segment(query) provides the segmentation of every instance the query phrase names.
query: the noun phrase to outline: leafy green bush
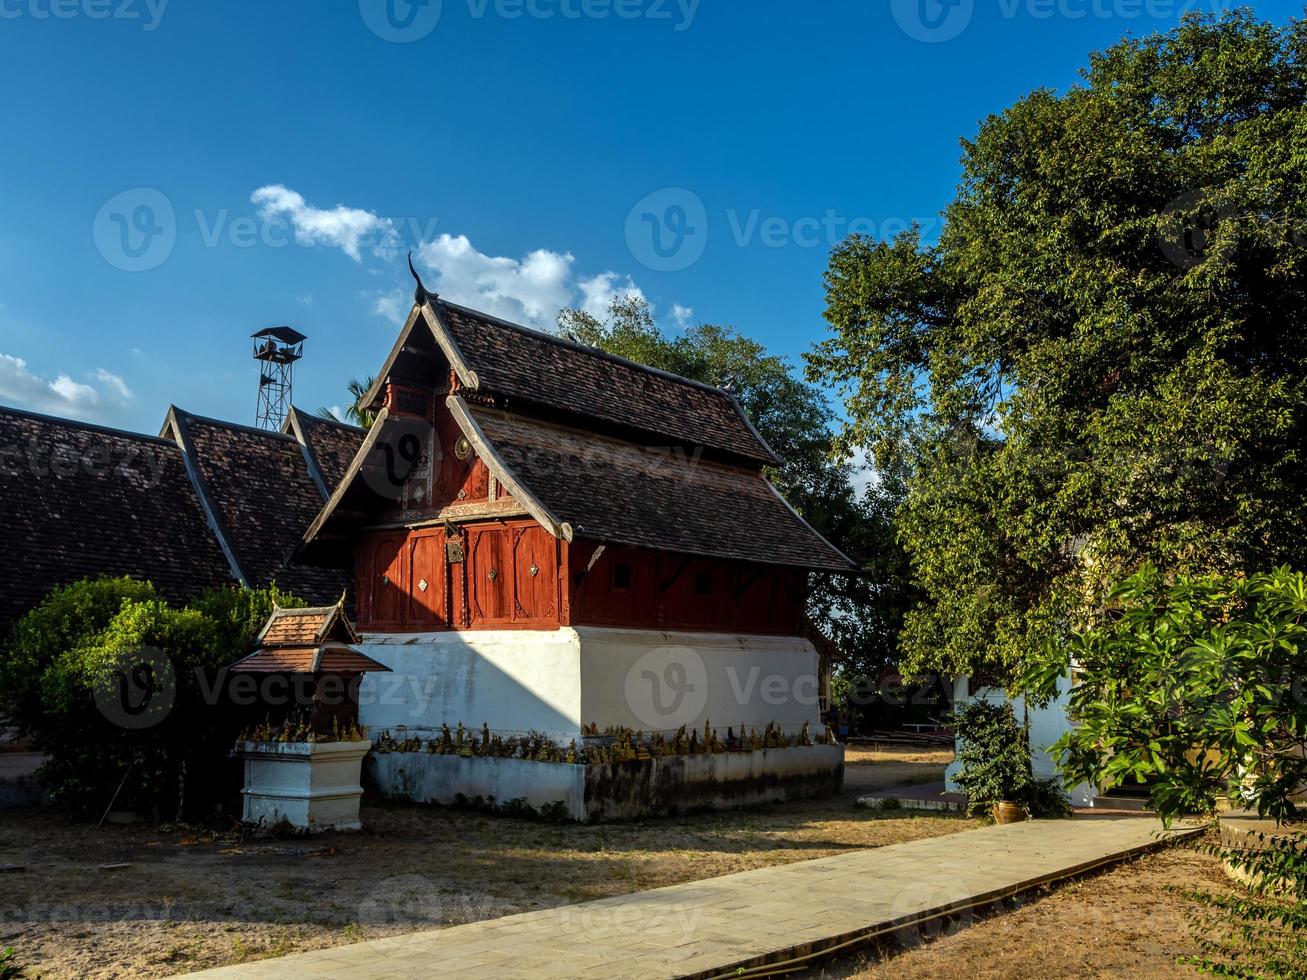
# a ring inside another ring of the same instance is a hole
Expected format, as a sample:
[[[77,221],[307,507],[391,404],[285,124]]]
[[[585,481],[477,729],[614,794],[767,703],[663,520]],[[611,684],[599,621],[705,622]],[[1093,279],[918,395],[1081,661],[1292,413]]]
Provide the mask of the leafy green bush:
[[[1283,822],[1300,816],[1292,796],[1307,780],[1307,592],[1303,575],[1283,568],[1267,574],[1167,578],[1148,565],[1111,592],[1111,604],[1100,625],[1049,649],[1021,680],[1021,688],[1047,698],[1074,662],[1078,678],[1070,693],[1070,714],[1079,724],[1054,744],[1067,782],[1087,781],[1107,790],[1128,781],[1149,785],[1151,804],[1166,821],[1186,813],[1213,814],[1222,799],[1242,804]]]
[[[999,801],[1022,802],[1034,781],[1028,742],[1010,704],[970,701],[955,712],[956,731],[960,742],[958,757],[961,766],[957,781],[967,795],[968,813],[985,814]]]
[[[277,602],[284,607],[299,604],[290,596],[275,590],[217,589],[180,609],[156,597],[150,585],[121,579],[79,583],[57,591],[19,623],[2,661],[5,674],[32,670],[20,693],[5,687],[0,700],[50,759],[40,772],[54,802],[76,813],[98,816],[118,794],[114,806],[166,818],[209,814],[228,792],[227,754],[244,718],[223,694],[221,669],[241,657]]]
[[[39,692],[43,673],[60,655],[87,642],[107,626],[127,601],[148,601],[156,596],[152,583],[126,578],[102,578],[95,580],[83,580],[54,591],[15,625],[0,658],[0,711],[27,734],[33,734],[41,723],[42,714]]]

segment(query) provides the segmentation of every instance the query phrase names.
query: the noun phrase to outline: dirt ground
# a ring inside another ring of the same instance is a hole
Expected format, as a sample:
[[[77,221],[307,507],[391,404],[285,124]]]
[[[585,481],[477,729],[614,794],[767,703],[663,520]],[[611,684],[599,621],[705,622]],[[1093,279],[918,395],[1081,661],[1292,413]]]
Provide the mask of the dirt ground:
[[[1194,968],[1177,964],[1178,957],[1196,952],[1186,915],[1189,904],[1175,889],[1196,887],[1225,894],[1233,887],[1215,859],[1186,848],[1173,847],[1001,906],[1004,915],[988,909],[951,926],[923,925],[919,930],[888,941],[876,949],[848,955],[800,975],[808,980],[887,980],[901,976],[934,980],[1045,980],[1062,977],[1167,980],[1201,976]]]
[[[951,752],[851,748],[847,758],[846,791],[840,797],[735,812],[588,827],[525,821],[436,808],[364,804],[365,834],[282,840],[242,840],[239,836],[180,828],[94,826],[67,821],[42,810],[0,810],[0,948],[12,945],[29,974],[52,978],[141,976],[152,977],[594,899],[665,885],[966,830],[976,823],[956,817],[856,809],[852,798],[873,789],[940,779]]]

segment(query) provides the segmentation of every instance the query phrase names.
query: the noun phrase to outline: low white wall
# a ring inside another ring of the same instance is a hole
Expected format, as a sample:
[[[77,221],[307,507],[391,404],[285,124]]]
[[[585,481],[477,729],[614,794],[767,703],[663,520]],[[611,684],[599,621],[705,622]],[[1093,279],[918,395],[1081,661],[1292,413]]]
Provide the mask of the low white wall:
[[[1074,727],[1067,714],[1067,707],[1070,689],[1070,677],[1059,679],[1057,697],[1046,707],[1031,706],[1028,711],[1032,760],[1032,767],[1037,778],[1060,778],[1051,746],[1066,732]],[[954,680],[954,696],[955,708],[959,708],[969,700],[982,700],[996,705],[1011,701],[1019,723],[1024,723],[1027,716],[1026,700],[1021,697],[1009,699],[1001,688],[982,688],[973,696],[968,696],[968,678],[957,676]],[[1070,792],[1072,803],[1077,806],[1091,806],[1096,793],[1092,786],[1081,783]],[[955,780],[960,766],[955,760],[946,770],[946,789],[951,792],[960,792]]]
[[[585,819],[585,766],[537,762],[526,760],[417,753],[373,751],[366,761],[365,781],[385,796],[423,803],[453,804],[460,795],[469,801],[479,796],[484,803],[501,807],[513,801],[521,800],[537,810],[562,804],[569,818],[580,821]]]
[[[701,729],[707,720],[724,736],[729,727],[763,728],[773,722],[794,733],[807,721],[814,736],[819,733],[818,656],[810,643],[802,638],[577,627],[554,630],[473,631],[414,634],[364,634],[361,652],[391,668],[392,674],[367,674],[360,690],[360,721],[375,733],[384,730],[430,735],[446,724],[479,729],[482,723],[497,731],[539,731],[564,742],[579,735],[584,724],[670,732],[682,726]]]
[[[521,800],[533,808],[579,821],[621,820],[707,809],[719,810],[837,793],[843,780],[843,746],[820,744],[739,752],[675,756],[588,765],[412,752],[371,752],[365,763],[364,782],[387,798],[448,805],[460,801],[500,807]]]

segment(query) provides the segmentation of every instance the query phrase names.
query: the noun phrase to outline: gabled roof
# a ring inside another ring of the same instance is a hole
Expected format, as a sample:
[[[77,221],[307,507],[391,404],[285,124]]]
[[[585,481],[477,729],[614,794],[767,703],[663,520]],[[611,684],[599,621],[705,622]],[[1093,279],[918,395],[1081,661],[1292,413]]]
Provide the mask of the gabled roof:
[[[341,574],[324,569],[286,565],[305,528],[310,525],[325,500],[300,444],[294,436],[193,415],[171,407],[164,431],[172,434],[188,461],[199,498],[231,560],[238,580],[251,585],[276,584],[309,598],[342,593],[347,583]]]
[[[325,500],[336,489],[358,451],[366,435],[366,430],[341,422],[327,419],[292,407],[282,431],[295,437],[304,449],[311,473]]]
[[[53,589],[83,578],[128,575],[152,581],[164,599],[186,601],[207,588],[231,583],[230,565],[210,530],[177,445],[168,440],[0,407],[0,534],[4,543],[0,575],[0,643],[11,624]]]
[[[330,639],[348,644],[360,642],[360,637],[346,615],[343,600],[334,606],[291,608],[275,608],[255,641],[256,647],[317,645]]]
[[[587,346],[517,325],[426,294],[424,302],[416,305],[365,403],[378,408],[384,383],[396,369],[420,372],[424,369],[422,345],[409,343],[417,329],[429,332],[464,388],[568,416],[589,426],[602,425],[613,430],[638,432],[679,445],[699,446],[761,466],[781,462],[750,423],[737,399],[729,392],[621,358]],[[418,358],[417,366],[400,364]]]
[[[528,490],[535,509],[547,518],[540,523],[566,529],[567,535],[624,545],[837,572],[851,572],[856,565],[812,529],[758,472],[659,447],[649,447],[508,412],[470,405],[455,395],[447,399],[455,418],[470,420],[488,465]]]
[[[762,466],[777,459],[751,426],[736,400],[728,393],[446,303],[420,290],[419,298],[364,404],[379,407],[378,417],[346,475],[306,533],[298,553],[307,560],[349,567],[352,535],[395,505],[376,491],[391,438],[413,424],[401,413],[392,419],[381,395],[387,382],[448,390],[444,373],[452,370],[458,382],[444,404],[519,513],[529,514],[555,536],[569,541],[575,538],[847,574],[858,567],[803,520],[762,475]],[[485,504],[474,510],[451,504],[437,516],[450,520],[486,518]]]
[[[254,652],[233,665],[232,670],[241,673],[340,673],[389,672],[389,668],[350,647],[361,640],[345,614],[343,597],[335,606],[311,608],[275,609],[257,639]]]

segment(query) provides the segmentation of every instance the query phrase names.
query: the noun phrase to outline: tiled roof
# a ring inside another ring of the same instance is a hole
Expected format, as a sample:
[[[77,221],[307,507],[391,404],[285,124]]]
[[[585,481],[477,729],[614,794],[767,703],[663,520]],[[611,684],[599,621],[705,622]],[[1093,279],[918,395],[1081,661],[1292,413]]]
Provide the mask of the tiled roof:
[[[358,636],[346,615],[342,603],[333,606],[321,607],[275,608],[255,642],[259,646],[269,647],[283,645],[292,646],[318,644],[330,639],[346,643],[357,642]]]
[[[328,497],[340,482],[366,436],[366,430],[357,427],[333,421],[292,408],[288,423],[296,426],[323,479],[325,492]]]
[[[583,425],[596,420],[609,426],[639,430],[680,445],[703,446],[763,465],[777,459],[751,426],[735,399],[727,392],[628,361],[585,346],[499,320],[454,304],[432,299],[433,307],[467,368],[476,376],[481,391],[546,407],[578,417]]]
[[[499,462],[559,524],[570,524],[575,536],[634,546],[829,571],[850,572],[855,566],[801,519],[757,471],[611,438],[497,410],[461,404],[475,422]]]
[[[241,673],[330,673],[351,674],[369,672],[389,672],[389,668],[347,646],[332,644],[309,646],[262,648],[231,666],[233,671]]]
[[[181,428],[181,444],[193,462],[202,495],[250,585],[262,585],[273,582],[312,602],[338,598],[347,585],[347,578],[338,572],[286,564],[290,554],[323,505],[323,497],[313,479],[300,446],[292,436],[199,417],[174,409],[171,416]]]
[[[208,526],[175,442],[0,407],[0,634],[52,589],[80,579],[109,575],[128,575],[152,581],[164,598],[183,602],[209,587],[232,582],[232,569]]]

